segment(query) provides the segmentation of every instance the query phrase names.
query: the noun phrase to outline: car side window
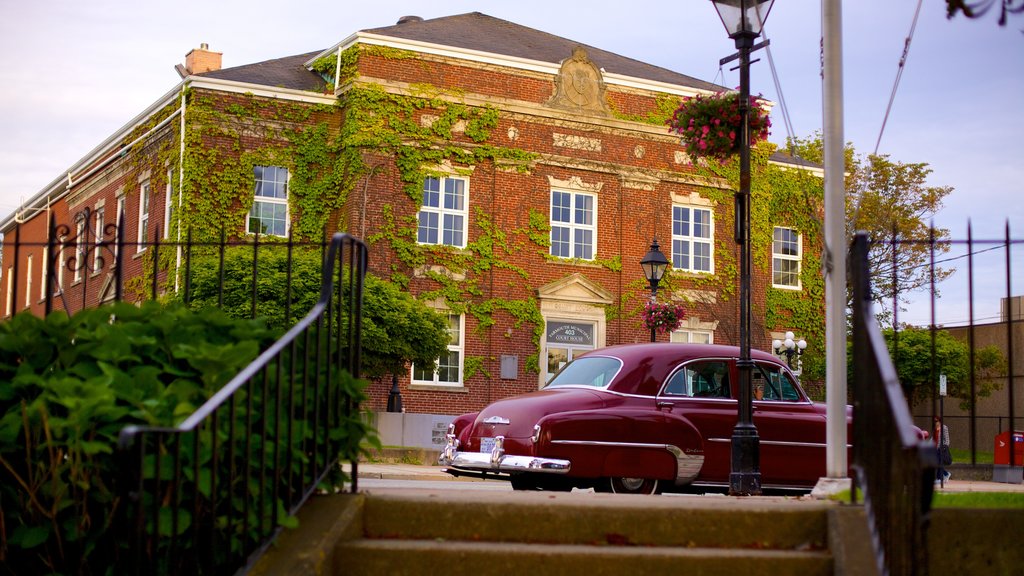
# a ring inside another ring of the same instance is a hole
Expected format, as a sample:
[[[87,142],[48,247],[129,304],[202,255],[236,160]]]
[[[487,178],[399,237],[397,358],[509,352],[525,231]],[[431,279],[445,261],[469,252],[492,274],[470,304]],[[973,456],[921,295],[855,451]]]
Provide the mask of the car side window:
[[[794,402],[800,400],[800,396],[794,383],[787,373],[776,366],[761,364],[757,364],[753,372],[754,400],[783,401]]]
[[[688,364],[674,374],[666,386],[664,393],[667,395],[695,397],[730,398],[731,394],[729,383],[729,368],[727,363],[723,361],[707,361]]]

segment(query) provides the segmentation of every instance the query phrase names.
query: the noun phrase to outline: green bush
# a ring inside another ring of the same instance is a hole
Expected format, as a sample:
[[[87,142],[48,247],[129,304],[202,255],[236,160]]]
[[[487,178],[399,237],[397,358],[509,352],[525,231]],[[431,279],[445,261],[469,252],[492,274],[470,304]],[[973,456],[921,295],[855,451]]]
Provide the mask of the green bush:
[[[361,375],[373,378],[405,371],[410,363],[432,365],[446,352],[449,341],[447,317],[434,311],[394,284],[368,274],[364,283]],[[322,251],[306,247],[295,247],[290,256],[284,244],[268,244],[259,246],[256,286],[256,315],[266,319],[267,325],[284,330],[290,328],[310,310],[319,297],[322,278]],[[223,258],[223,283],[221,279],[221,257],[218,252],[192,255],[189,305],[196,308],[218,306],[233,318],[252,318],[253,284],[253,246],[247,245],[226,248]],[[286,314],[289,277],[291,282],[290,314]]]
[[[124,507],[114,482],[119,472],[115,451],[118,434],[127,425],[171,426],[179,423],[248,364],[277,337],[262,321],[232,319],[216,308],[192,312],[180,304],[162,305],[149,301],[139,306],[123,303],[82,311],[69,318],[61,312],[42,319],[23,313],[0,325],[0,567],[7,574],[111,574],[121,546],[112,527]]]

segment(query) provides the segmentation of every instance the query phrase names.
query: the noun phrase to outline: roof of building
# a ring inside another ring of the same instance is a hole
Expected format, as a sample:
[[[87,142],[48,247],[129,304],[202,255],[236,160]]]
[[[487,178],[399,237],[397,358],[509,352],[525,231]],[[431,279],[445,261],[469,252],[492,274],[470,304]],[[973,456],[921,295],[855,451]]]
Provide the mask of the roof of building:
[[[585,48],[591,61],[605,72],[706,90],[720,91],[723,87],[682,74],[565,38],[477,12],[425,20],[412,17],[404,17],[399,24],[363,31],[368,33],[449,46],[557,64],[571,55],[574,47],[581,46]]]
[[[317,51],[308,53],[212,71],[196,75],[199,76],[283,88],[321,92],[327,83],[316,73],[305,68],[304,63],[321,52]]]

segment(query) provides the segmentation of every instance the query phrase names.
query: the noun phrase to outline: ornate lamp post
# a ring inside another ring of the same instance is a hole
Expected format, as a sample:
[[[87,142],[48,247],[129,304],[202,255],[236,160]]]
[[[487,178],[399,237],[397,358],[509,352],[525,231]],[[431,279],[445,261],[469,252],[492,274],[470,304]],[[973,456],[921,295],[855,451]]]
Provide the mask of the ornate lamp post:
[[[795,375],[800,376],[802,369],[802,364],[799,358],[803,353],[807,346],[807,342],[802,339],[794,341],[795,336],[793,332],[787,330],[784,340],[777,339],[773,340],[773,351],[777,356],[785,358],[788,365]],[[794,355],[797,357],[797,364],[798,368],[794,369],[793,362]]]
[[[767,41],[755,46],[754,41],[760,34],[774,0],[712,0],[729,37],[734,40],[738,53],[720,60],[721,65],[739,59],[740,83],[739,110],[743,120],[740,135],[740,186],[735,198],[735,212],[736,216],[735,239],[740,248],[740,278],[739,309],[740,356],[737,364],[740,380],[739,415],[731,440],[730,495],[761,495],[761,477],[759,469],[759,437],[752,419],[752,373],[750,321],[751,295],[750,204],[750,145],[748,115],[750,94],[749,79],[750,53],[766,45]]]
[[[651,301],[653,302],[655,299],[659,283],[663,277],[670,263],[666,257],[661,251],[656,238],[654,238],[649,250],[640,262],[645,278],[649,281],[651,290]],[[656,339],[655,328],[651,327],[650,341],[655,343]]]

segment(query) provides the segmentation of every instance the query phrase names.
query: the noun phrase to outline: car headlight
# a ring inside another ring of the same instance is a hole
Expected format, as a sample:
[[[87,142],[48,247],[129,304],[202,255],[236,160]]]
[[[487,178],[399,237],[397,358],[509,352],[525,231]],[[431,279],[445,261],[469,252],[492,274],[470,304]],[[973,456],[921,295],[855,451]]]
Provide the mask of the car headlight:
[[[535,444],[539,442],[541,433],[541,426],[538,424],[536,424],[533,429],[533,433],[531,439]]]

